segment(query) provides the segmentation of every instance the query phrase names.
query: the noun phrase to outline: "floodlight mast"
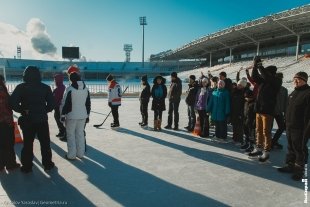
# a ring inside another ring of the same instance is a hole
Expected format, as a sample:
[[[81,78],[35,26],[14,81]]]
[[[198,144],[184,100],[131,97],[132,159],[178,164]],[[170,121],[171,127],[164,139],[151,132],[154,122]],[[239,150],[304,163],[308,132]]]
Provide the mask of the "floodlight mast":
[[[124,44],[124,49],[126,56],[126,58],[125,62],[130,62],[130,54],[133,49],[132,46],[132,44]]]
[[[139,18],[140,22],[140,26],[141,24],[143,29],[143,33],[142,48],[142,68],[144,68],[144,26],[148,25],[147,24],[146,20],[146,16],[143,16]]]

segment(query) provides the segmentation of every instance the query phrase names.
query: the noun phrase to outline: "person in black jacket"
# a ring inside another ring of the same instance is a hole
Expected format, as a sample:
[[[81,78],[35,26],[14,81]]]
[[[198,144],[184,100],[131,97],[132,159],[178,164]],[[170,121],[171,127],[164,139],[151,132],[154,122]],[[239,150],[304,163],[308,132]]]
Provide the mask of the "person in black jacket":
[[[243,129],[244,109],[244,105],[245,101],[244,94],[247,83],[248,82],[243,79],[242,79],[238,81],[237,86],[237,87],[232,90],[231,97],[231,109],[230,120],[232,124],[233,132],[233,136],[232,138],[235,143],[240,143],[244,144],[243,141]]]
[[[170,88],[168,94],[169,102],[168,119],[168,123],[165,127],[165,129],[170,129],[172,128],[172,124],[173,116],[174,114],[174,130],[178,130],[179,118],[179,106],[181,98],[182,90],[182,81],[177,77],[177,73],[176,72],[172,72],[171,75],[171,81]]]
[[[244,120],[243,125],[244,135],[245,135],[243,143],[245,144],[240,147],[243,151],[244,149],[247,154],[253,150],[253,146],[255,142],[255,97],[254,92],[250,89],[246,89],[245,93],[244,94],[245,99],[244,108]]]
[[[189,78],[189,82],[188,87],[189,85],[187,92],[186,91],[187,95],[185,101],[187,105],[188,119],[188,126],[184,127],[184,128],[190,132],[192,132],[194,129],[196,122],[195,105],[195,101],[198,88],[198,81],[197,83],[196,78],[194,75],[190,75]]]
[[[35,66],[27,66],[23,74],[24,83],[19,84],[15,89],[11,97],[12,109],[22,115],[19,118],[19,123],[21,127],[24,139],[24,145],[21,154],[21,161],[22,165],[21,170],[24,173],[28,173],[32,171],[33,149],[33,143],[36,136],[40,143],[41,148],[42,162],[45,171],[49,171],[54,167],[54,163],[52,161],[52,153],[50,145],[50,137],[47,113],[51,112],[55,107],[55,101],[51,89],[48,85],[42,83],[39,69]]]
[[[288,173],[293,173],[292,178],[297,181],[301,180],[303,177],[305,169],[307,165],[308,157],[308,150],[307,143],[310,136],[310,87],[307,83],[308,79],[308,74],[304,72],[299,72],[295,74],[293,84],[294,82],[295,89],[289,96],[288,100],[288,104],[286,112],[286,132],[288,144],[287,151],[286,160],[286,164],[284,167],[278,168],[278,171]]]
[[[277,66],[269,66],[265,68],[262,66],[260,58],[256,57],[254,60],[254,66],[252,72],[252,77],[255,82],[259,85],[259,90],[256,101],[256,131],[257,135],[256,140],[256,148],[248,155],[253,158],[258,158],[260,162],[266,162],[269,158],[269,153],[271,149],[271,143],[272,139],[271,135],[272,127],[272,123],[276,102],[276,96],[279,90],[281,85],[281,80],[276,76]]]
[[[151,94],[150,90],[150,86],[147,79],[147,75],[143,75],[141,79],[142,88],[143,88],[141,92],[139,97],[140,103],[140,110],[142,117],[142,122],[141,122],[138,124],[142,126],[141,127],[147,126],[148,124],[148,105]]]
[[[154,84],[151,91],[152,96],[153,100],[152,101],[152,105],[151,109],[154,111],[154,130],[157,131],[157,130],[161,130],[162,114],[163,111],[166,110],[165,103],[165,99],[167,95],[167,88],[165,85],[166,79],[161,76],[157,76],[153,81]]]
[[[282,86],[283,74],[284,73],[279,73],[275,74],[281,79],[281,86],[279,92],[277,93],[276,104],[274,115],[274,119],[276,122],[278,126],[278,128],[272,139],[272,148],[275,149],[283,149],[283,147],[282,145],[278,143],[278,141],[280,138],[285,129],[285,116],[288,98],[288,90],[284,87]]]

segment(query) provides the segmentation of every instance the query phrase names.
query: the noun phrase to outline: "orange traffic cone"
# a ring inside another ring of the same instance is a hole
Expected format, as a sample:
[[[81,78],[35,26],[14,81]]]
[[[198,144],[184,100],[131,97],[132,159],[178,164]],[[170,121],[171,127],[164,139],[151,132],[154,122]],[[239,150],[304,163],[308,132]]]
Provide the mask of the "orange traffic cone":
[[[22,143],[23,142],[19,128],[16,121],[15,123],[14,121],[14,131],[15,139],[15,143]]]
[[[201,132],[200,120],[198,116],[196,122],[194,129],[192,133],[194,135],[199,136]]]

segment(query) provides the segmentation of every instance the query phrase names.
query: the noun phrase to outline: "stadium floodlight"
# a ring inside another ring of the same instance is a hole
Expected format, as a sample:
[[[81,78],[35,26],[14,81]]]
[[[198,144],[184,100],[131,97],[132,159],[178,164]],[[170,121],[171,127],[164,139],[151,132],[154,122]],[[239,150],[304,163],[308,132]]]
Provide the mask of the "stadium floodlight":
[[[139,17],[140,22],[140,26],[141,24],[143,29],[143,33],[142,48],[142,68],[144,68],[144,26],[147,25],[146,18],[146,16],[141,16],[143,17]]]
[[[133,50],[132,45],[133,44],[124,44],[124,49],[126,56],[126,62],[130,62],[130,52]]]

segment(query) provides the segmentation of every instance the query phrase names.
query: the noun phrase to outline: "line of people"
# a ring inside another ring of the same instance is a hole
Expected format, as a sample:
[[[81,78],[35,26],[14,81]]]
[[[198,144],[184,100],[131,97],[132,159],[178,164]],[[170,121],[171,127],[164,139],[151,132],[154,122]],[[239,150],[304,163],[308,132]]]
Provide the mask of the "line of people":
[[[245,69],[246,77],[240,78],[240,73],[243,69],[238,70],[236,78],[237,82],[233,83],[227,76],[225,72],[219,73],[219,77],[212,76],[210,72],[206,75],[202,73],[197,81],[195,75],[190,75],[185,101],[187,105],[188,125],[184,128],[190,132],[194,130],[198,116],[201,130],[200,137],[204,138],[209,137],[223,143],[227,142],[227,125],[231,124],[233,133],[232,140],[252,159],[256,159],[260,162],[265,162],[270,159],[270,153],[271,149],[282,149],[283,147],[278,141],[285,129],[288,142],[288,151],[286,161],[286,165],[278,169],[279,172],[287,172],[292,173],[292,179],[297,180],[301,180],[308,160],[308,153],[307,142],[310,137],[310,88],[307,83],[308,79],[308,74],[304,72],[300,72],[296,73],[293,79],[295,89],[288,97],[288,90],[282,86],[283,80],[283,74],[278,72],[276,66],[272,66],[264,67],[260,58],[256,57],[251,67]],[[142,120],[139,124],[145,127],[148,123],[148,115],[147,110],[150,97],[152,97],[152,109],[154,112],[154,130],[161,130],[162,113],[165,109],[165,99],[168,95],[169,104],[167,129],[172,129],[172,118],[174,114],[174,130],[179,130],[179,114],[178,110],[181,98],[182,88],[181,80],[177,77],[177,73],[173,72],[171,75],[171,83],[167,93],[166,80],[161,76],[157,76],[154,80],[152,89],[147,81],[147,77],[143,76],[141,80],[143,88],[140,97],[140,108],[142,116]],[[278,128],[273,137],[272,136],[273,121],[276,121]],[[215,135],[210,135],[210,126],[215,126]],[[251,75],[248,69],[252,69]]]

